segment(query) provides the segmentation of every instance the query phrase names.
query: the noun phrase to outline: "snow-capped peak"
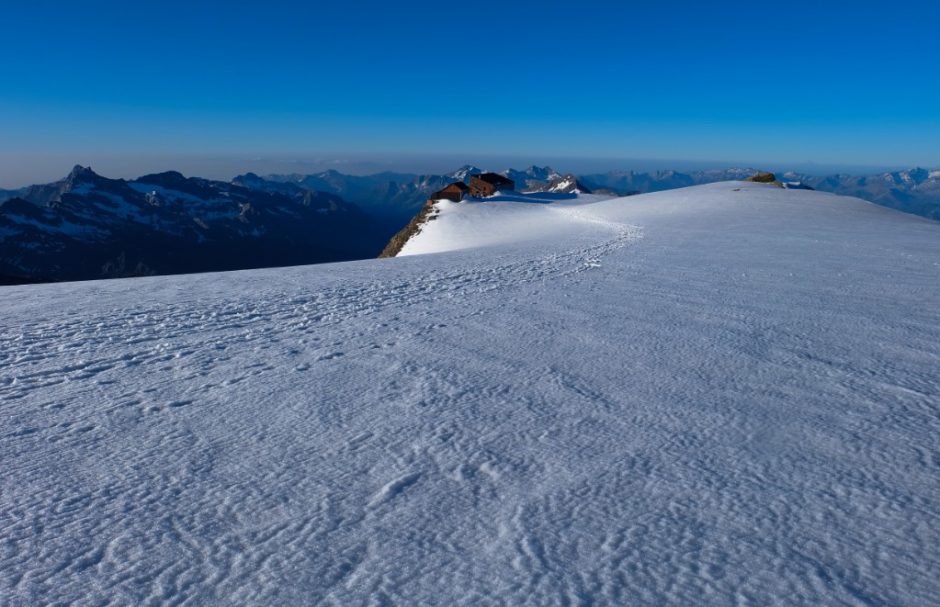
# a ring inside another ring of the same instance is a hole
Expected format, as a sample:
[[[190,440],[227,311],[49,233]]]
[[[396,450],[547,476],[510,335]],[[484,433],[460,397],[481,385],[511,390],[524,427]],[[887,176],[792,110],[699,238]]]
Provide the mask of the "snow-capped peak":
[[[445,176],[456,181],[464,181],[469,177],[473,175],[478,175],[482,173],[482,169],[472,165],[465,165]]]
[[[559,176],[553,179],[544,190],[545,192],[560,193],[571,193],[575,194],[586,193],[591,193],[590,189],[582,184],[574,174],[568,174],[563,176]]]

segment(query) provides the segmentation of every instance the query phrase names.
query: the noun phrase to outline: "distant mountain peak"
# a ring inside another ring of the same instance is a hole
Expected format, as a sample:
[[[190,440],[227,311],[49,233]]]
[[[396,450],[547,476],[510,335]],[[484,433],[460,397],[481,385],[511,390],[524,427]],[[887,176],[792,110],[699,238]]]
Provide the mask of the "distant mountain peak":
[[[190,181],[180,172],[171,170],[159,173],[150,174],[137,178],[135,182],[157,185],[170,188],[187,184]]]
[[[254,172],[248,172],[237,176],[232,179],[233,184],[245,186],[259,186],[264,184],[265,180]]]
[[[543,181],[550,181],[558,178],[562,176],[550,166],[539,167],[539,166],[533,164],[526,168],[523,172],[525,175],[532,179]]]
[[[556,172],[553,168],[549,166],[541,167],[533,164],[528,167],[525,172],[533,176],[546,175],[556,174]]]
[[[555,177],[546,184],[529,190],[530,192],[573,193],[591,194],[592,190],[582,183],[576,175],[572,174],[568,174]]]
[[[921,167],[916,167],[907,172],[913,180],[919,183],[925,181],[930,178],[930,173],[928,170]]]
[[[469,176],[482,174],[482,169],[469,164],[463,166],[456,170],[446,175],[447,177],[457,181],[465,181]]]
[[[93,181],[99,177],[91,168],[76,164],[65,179],[68,183],[73,183]]]
[[[516,170],[511,168],[504,171],[501,174],[513,180],[516,184],[517,189],[523,189],[531,191],[542,191],[543,186],[563,176],[549,166],[539,167],[535,165],[531,165],[523,171]]]

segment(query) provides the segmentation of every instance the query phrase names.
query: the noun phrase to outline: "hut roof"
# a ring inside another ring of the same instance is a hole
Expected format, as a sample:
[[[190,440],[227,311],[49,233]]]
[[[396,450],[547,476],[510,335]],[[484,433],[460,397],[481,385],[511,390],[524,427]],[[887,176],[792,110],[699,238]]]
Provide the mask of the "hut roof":
[[[513,183],[513,181],[499,174],[495,173],[484,173],[474,177],[483,181],[493,185],[501,185]]]

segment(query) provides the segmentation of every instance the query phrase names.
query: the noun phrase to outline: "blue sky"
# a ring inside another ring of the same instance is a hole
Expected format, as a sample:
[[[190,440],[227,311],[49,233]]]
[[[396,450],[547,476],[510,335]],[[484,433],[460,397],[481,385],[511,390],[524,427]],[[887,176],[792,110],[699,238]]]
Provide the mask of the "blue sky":
[[[37,0],[3,3],[0,72],[0,186],[20,185],[47,174],[56,177],[77,162],[104,162],[131,174],[174,163],[184,171],[198,159],[216,159],[219,171],[238,172],[240,159],[369,158],[379,165],[386,159],[519,157],[533,159],[680,159],[688,161],[893,166],[940,165],[940,79],[936,74],[940,48],[940,8],[928,2],[788,3],[776,5],[738,2],[580,3],[436,2],[287,2],[272,0],[252,6],[228,2],[53,2]]]

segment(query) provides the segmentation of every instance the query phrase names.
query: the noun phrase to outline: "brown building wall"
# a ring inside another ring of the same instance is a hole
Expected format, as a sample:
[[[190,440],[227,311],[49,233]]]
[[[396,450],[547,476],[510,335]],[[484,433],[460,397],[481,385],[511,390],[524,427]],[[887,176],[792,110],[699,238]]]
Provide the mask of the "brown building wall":
[[[465,195],[466,191],[462,188],[454,184],[452,184],[433,194],[431,198],[437,200],[444,199],[456,202],[462,201]]]
[[[470,195],[476,197],[484,197],[492,195],[497,191],[496,187],[489,183],[477,178],[475,176],[471,178],[470,187]]]
[[[462,201],[464,196],[462,191],[456,190],[449,190],[445,189],[438,192],[432,196],[432,199],[437,200],[448,200],[454,202],[458,202]]]

